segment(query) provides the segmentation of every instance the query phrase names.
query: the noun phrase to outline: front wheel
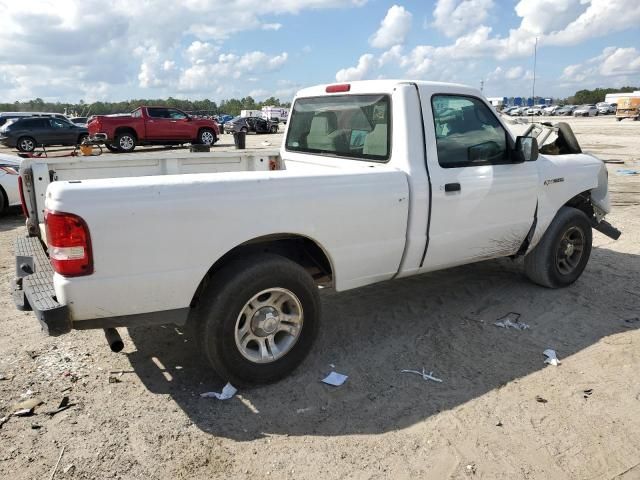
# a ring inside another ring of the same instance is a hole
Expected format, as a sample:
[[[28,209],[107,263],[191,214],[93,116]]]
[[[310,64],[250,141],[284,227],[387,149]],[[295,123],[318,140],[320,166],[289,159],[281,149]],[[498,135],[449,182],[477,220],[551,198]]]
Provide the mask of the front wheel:
[[[205,145],[212,146],[216,141],[217,140],[215,134],[212,130],[208,129],[203,129],[199,134],[198,139],[199,143]]]
[[[536,247],[526,255],[524,261],[525,271],[530,280],[542,286],[550,288],[559,288],[567,286],[575,282],[583,272],[589,259],[592,246],[592,231],[590,222],[585,213],[575,208],[565,206],[561,208]]]
[[[320,317],[320,301],[317,287],[308,272],[299,265],[288,259],[275,254],[258,254],[247,256],[230,263],[214,276],[193,313],[203,353],[214,369],[223,379],[237,386],[275,382],[291,373],[303,360],[309,352],[317,334]]]

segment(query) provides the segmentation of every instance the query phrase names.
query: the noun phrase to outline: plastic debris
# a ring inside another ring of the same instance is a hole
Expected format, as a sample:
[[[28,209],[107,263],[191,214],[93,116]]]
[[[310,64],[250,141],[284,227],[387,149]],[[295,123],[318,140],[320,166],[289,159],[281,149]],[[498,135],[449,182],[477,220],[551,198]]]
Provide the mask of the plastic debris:
[[[219,400],[227,400],[233,397],[237,393],[237,389],[228,382],[223,388],[221,393],[213,392],[207,392],[199,394],[203,398],[216,398]]]
[[[17,411],[28,410],[33,411],[34,408],[42,404],[44,402],[38,398],[34,398],[30,399],[24,400],[13,405],[12,409],[15,415]]]
[[[586,389],[584,390],[583,391],[583,398],[587,399],[592,395],[593,391],[593,389]]]
[[[548,400],[544,398],[539,395],[538,394],[535,398],[535,400],[539,403],[547,403],[548,401]]]
[[[57,471],[61,460],[65,451],[66,447],[67,446],[63,446],[63,447],[61,450],[60,454],[56,463],[53,469],[49,478],[49,480],[53,480],[55,475]]]
[[[433,371],[426,373],[425,369],[423,367],[422,372],[421,372],[414,370],[401,370],[401,373],[410,373],[420,375],[423,379],[424,380],[430,380],[436,382],[441,383],[444,381],[441,379],[437,378],[433,376]]]
[[[323,383],[334,386],[339,386],[343,385],[348,378],[348,376],[343,374],[338,373],[334,371],[332,371],[329,375],[322,380]]]
[[[529,324],[519,322],[520,314],[515,312],[510,312],[497,320],[494,325],[501,328],[513,328],[520,331],[525,330],[530,328]]]
[[[22,417],[29,416],[33,415],[33,407],[31,408],[27,408],[18,410],[13,413],[14,416]]]
[[[618,169],[616,173],[620,176],[631,176],[640,174],[640,172],[639,170],[627,169]]]
[[[636,317],[632,318],[624,319],[624,321],[625,325],[622,325],[626,328],[634,328],[633,324],[640,322],[640,317]]]
[[[557,357],[556,351],[551,349],[547,349],[542,353],[547,357],[544,362],[544,363],[551,364],[549,365],[557,366],[561,363]]]
[[[75,404],[69,402],[69,398],[68,396],[64,396],[59,405],[55,410],[50,411],[46,412],[48,415],[53,416],[75,405]]]
[[[8,421],[10,417],[9,416],[5,416],[0,418],[0,428]]]
[[[62,470],[64,474],[66,474],[75,469],[75,465],[74,464],[70,464],[65,467],[64,466],[63,470]]]

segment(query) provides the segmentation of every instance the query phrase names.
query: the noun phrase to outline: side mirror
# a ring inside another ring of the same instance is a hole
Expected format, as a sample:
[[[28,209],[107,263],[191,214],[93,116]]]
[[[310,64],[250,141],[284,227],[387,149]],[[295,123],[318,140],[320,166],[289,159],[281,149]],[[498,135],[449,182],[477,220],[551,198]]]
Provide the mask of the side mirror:
[[[536,138],[527,136],[518,136],[516,140],[513,159],[514,163],[520,163],[530,161],[535,161],[538,157],[539,152]]]

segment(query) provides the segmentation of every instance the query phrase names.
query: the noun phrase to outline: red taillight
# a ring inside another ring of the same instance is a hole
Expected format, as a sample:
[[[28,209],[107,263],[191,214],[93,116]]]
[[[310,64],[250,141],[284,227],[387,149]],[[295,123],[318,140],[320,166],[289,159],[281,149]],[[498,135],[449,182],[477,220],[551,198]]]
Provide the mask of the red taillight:
[[[66,213],[45,211],[45,218],[46,232],[50,261],[55,271],[63,276],[72,277],[93,274],[93,262],[90,237],[88,228],[84,220],[77,215]]]
[[[26,218],[29,218],[29,213],[26,204],[24,194],[24,189],[23,185],[22,176],[18,176],[18,187],[22,210],[23,213]]]
[[[326,93],[331,93],[346,92],[350,91],[350,84],[338,84],[334,85],[330,85],[326,87]]]

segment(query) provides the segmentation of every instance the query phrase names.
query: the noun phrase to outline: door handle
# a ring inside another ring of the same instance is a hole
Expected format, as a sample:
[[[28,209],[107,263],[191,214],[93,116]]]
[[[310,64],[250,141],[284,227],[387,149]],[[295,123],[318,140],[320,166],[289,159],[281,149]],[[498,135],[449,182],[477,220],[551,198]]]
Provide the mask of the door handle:
[[[448,183],[444,185],[445,189],[445,192],[448,192],[461,191],[461,187],[460,183]]]
[[[177,121],[176,120],[172,120],[171,123],[177,123]]]

